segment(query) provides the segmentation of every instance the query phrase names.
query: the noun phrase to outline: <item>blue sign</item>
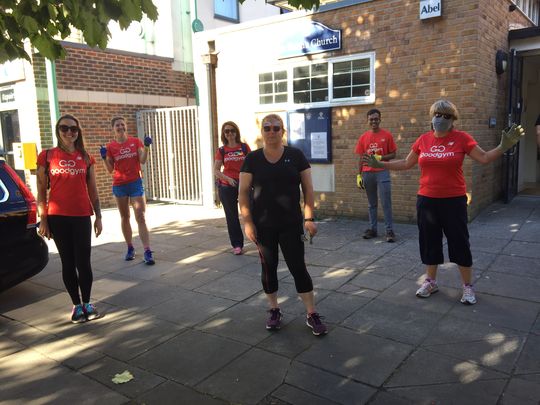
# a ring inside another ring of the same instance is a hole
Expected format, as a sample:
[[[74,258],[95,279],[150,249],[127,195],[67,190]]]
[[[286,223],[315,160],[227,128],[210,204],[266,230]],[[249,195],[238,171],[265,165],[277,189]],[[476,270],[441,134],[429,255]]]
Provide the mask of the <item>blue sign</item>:
[[[288,131],[287,129],[288,144],[302,150],[308,161],[314,163],[332,163],[332,156],[331,107],[325,107],[323,108],[301,109],[292,111],[288,111],[287,116]]]
[[[318,22],[311,21],[298,25],[297,29],[298,31],[291,34],[284,38],[282,44],[282,49],[280,54],[280,58],[285,58],[337,50],[341,49],[341,30],[333,30]]]

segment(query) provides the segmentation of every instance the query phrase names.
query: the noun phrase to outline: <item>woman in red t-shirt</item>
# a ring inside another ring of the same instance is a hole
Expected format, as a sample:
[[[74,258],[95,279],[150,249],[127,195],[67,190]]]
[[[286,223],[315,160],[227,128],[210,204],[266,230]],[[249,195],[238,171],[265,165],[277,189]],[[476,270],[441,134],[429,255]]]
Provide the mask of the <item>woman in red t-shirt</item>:
[[[422,263],[426,265],[426,278],[415,294],[421,298],[426,298],[439,290],[436,281],[437,267],[444,262],[443,251],[443,232],[447,239],[450,261],[458,265],[463,284],[461,303],[471,305],[477,303],[472,283],[472,258],[469,241],[467,207],[466,185],[462,169],[465,154],[483,165],[493,161],[518,142],[524,134],[522,127],[514,125],[507,131],[503,131],[500,145],[489,151],[484,151],[468,133],[456,130],[452,124],[459,118],[458,110],[454,104],[446,100],[439,100],[430,107],[432,130],[421,135],[414,143],[406,159],[387,162],[378,161],[372,156],[364,155],[364,160],[369,166],[397,170],[407,170],[418,164],[421,170],[419,191],[417,197],[417,220],[419,231],[419,244]]]
[[[62,277],[73,304],[71,319],[72,323],[79,323],[98,318],[99,314],[94,306],[90,301],[93,278],[90,259],[91,253],[91,237],[92,227],[90,218],[95,212],[94,231],[97,238],[102,230],[100,205],[97,191],[94,167],[95,160],[85,151],[82,130],[78,121],[73,115],[64,115],[58,121],[55,128],[58,147],[44,150],[39,154],[37,164],[38,209],[40,216],[39,234],[48,238],[52,237],[57,247],[62,263]],[[51,190],[47,193],[48,184]]]
[[[251,151],[248,145],[241,142],[239,127],[233,121],[228,121],[223,124],[221,130],[221,140],[224,145],[216,151],[214,165],[214,173],[218,183],[218,191],[220,200],[224,209],[230,241],[233,248],[233,254],[240,255],[243,253],[244,239],[239,220],[238,203],[238,185],[240,169],[247,154]]]
[[[141,171],[141,165],[146,163],[152,141],[151,137],[145,137],[144,143],[138,138],[128,136],[126,123],[124,117],[113,117],[110,123],[115,135],[115,139],[99,150],[107,171],[113,175],[113,185],[112,189],[121,217],[121,229],[127,245],[126,261],[132,261],[135,256],[135,249],[132,243],[132,230],[130,222],[130,204],[132,205],[138,227],[138,231],[144,248],[144,262],[148,265],[156,264],[150,246],[149,233],[145,218],[146,203]]]

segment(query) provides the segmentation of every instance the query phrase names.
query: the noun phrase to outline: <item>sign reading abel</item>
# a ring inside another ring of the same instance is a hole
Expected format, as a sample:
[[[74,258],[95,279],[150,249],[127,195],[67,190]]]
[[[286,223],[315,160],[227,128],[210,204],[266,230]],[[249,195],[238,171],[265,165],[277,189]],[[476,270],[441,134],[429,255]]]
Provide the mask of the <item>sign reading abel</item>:
[[[341,49],[341,30],[333,30],[318,22],[311,21],[295,25],[295,31],[291,34],[289,30],[286,37],[282,41],[282,45],[280,54],[280,58],[285,58],[330,51]]]
[[[440,17],[442,14],[442,0],[420,0],[420,19],[426,19],[436,17]]]

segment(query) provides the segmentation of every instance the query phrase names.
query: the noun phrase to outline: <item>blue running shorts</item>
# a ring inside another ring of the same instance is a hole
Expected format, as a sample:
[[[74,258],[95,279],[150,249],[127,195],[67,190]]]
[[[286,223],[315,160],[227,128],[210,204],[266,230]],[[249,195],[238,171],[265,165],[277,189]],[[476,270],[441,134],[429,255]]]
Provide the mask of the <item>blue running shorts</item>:
[[[140,197],[144,195],[144,189],[143,185],[142,178],[140,178],[135,181],[126,184],[114,186],[114,184],[112,188],[113,194],[116,197]]]

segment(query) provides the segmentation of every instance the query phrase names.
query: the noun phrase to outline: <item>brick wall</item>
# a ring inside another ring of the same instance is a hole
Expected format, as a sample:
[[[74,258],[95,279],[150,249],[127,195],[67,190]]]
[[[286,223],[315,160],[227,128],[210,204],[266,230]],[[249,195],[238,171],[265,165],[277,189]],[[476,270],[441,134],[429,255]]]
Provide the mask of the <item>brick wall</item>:
[[[194,75],[172,70],[172,61],[168,59],[122,53],[117,51],[104,51],[66,44],[68,52],[67,59],[56,62],[57,89],[96,91],[119,93],[132,93],[194,98]],[[137,136],[136,112],[142,110],[163,107],[146,105],[92,103],[83,102],[59,102],[60,114],[73,114],[80,120],[87,150],[96,160],[97,183],[102,207],[116,206],[111,192],[112,182],[111,176],[102,165],[99,153],[99,146],[105,144],[114,138],[110,124],[111,117],[122,116],[126,118],[129,135]]]
[[[119,51],[94,49],[84,46],[66,43],[67,57],[57,62],[56,67],[58,88],[63,89],[145,94],[182,97],[194,97],[194,81],[193,74],[172,70],[172,59],[135,54],[130,54]]]
[[[316,198],[319,213],[334,215],[349,215],[367,218],[367,197],[354,186],[358,159],[353,153],[357,139],[367,129],[366,112],[374,106],[382,110],[382,126],[392,132],[398,147],[397,159],[405,158],[417,137],[430,129],[429,108],[434,101],[444,97],[455,103],[462,116],[455,126],[472,134],[486,150],[497,145],[504,122],[506,75],[496,76],[494,64],[496,49],[507,49],[508,22],[518,20],[530,26],[519,12],[509,13],[507,1],[449,0],[444,2],[443,17],[421,21],[418,2],[404,2],[400,0],[388,0],[371,2],[330,12],[317,14],[316,20],[328,26],[342,28],[343,50],[327,56],[338,56],[369,51],[376,51],[376,105],[333,107],[333,152],[336,176],[336,193],[319,193]],[[470,213],[473,217],[480,209],[500,195],[500,162],[486,166],[478,165],[466,157],[464,171],[472,200]],[[415,168],[405,172],[392,172],[393,211],[396,220],[409,222],[415,219],[415,202],[418,186],[419,170]],[[497,116],[497,128],[489,129],[487,123],[490,116]]]

